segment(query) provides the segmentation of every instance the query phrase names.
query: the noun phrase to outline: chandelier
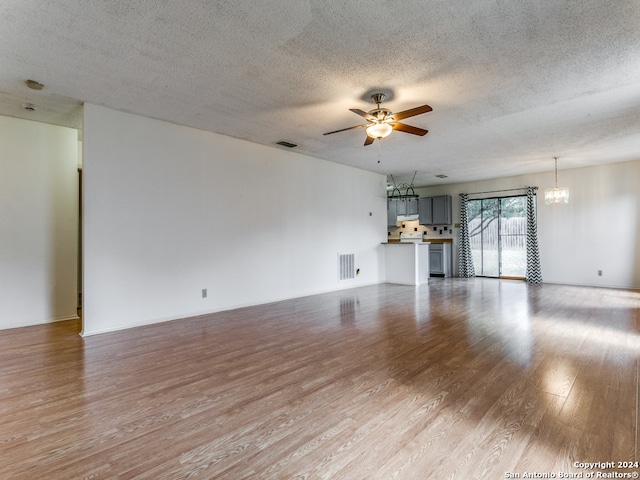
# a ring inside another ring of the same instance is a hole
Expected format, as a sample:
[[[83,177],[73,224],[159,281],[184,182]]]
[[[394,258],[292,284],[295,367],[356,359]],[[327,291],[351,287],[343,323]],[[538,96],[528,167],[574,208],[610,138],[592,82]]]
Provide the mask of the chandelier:
[[[569,192],[568,188],[564,187],[558,187],[557,176],[557,163],[558,157],[553,157],[555,162],[555,188],[545,190],[545,204],[555,204],[568,203],[569,199]]]

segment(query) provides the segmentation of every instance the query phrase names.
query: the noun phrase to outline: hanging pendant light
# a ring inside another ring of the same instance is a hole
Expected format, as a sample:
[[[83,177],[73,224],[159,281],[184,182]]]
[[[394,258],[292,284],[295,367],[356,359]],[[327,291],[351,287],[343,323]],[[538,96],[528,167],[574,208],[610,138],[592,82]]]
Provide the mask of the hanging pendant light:
[[[545,190],[545,204],[555,204],[568,203],[569,199],[569,192],[568,188],[564,187],[558,187],[557,176],[557,163],[558,157],[554,157],[555,165],[555,188]]]

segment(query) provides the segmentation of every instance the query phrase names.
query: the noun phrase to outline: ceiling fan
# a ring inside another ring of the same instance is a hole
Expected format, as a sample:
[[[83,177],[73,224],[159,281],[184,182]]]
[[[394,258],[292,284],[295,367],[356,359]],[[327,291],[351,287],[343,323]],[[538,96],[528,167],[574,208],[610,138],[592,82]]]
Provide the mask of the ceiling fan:
[[[376,93],[371,97],[377,105],[375,109],[365,112],[359,109],[350,109],[350,110],[366,119],[368,123],[354,126],[338,130],[325,133],[322,135],[327,135],[349,130],[366,127],[367,137],[363,146],[371,145],[375,139],[385,138],[394,130],[421,136],[423,136],[429,131],[424,129],[408,125],[400,122],[400,120],[432,111],[432,108],[428,105],[424,105],[396,113],[380,106],[386,96],[382,93]]]

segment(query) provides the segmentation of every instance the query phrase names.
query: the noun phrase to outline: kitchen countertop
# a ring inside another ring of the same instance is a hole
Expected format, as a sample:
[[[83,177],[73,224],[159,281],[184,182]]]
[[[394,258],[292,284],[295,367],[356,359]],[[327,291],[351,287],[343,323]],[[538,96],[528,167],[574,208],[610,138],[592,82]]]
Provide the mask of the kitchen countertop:
[[[452,243],[453,239],[451,238],[429,238],[423,241],[426,241],[424,242],[436,243],[440,244],[441,243]]]
[[[381,242],[384,244],[420,244],[431,243],[435,244],[452,243],[453,239],[451,238],[428,238],[420,242],[407,241],[403,242],[397,239],[390,239],[386,242]]]
[[[380,242],[384,245],[427,245],[432,242],[412,242],[414,241],[404,242],[396,241],[390,240],[392,241],[384,242]]]

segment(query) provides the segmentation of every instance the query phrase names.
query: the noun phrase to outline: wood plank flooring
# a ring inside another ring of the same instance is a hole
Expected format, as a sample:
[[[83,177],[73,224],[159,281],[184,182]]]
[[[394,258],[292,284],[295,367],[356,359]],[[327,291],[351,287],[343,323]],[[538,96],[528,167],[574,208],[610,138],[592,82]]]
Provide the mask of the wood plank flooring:
[[[584,469],[574,463],[638,462],[638,379],[640,352],[640,292],[553,285],[530,286],[514,280],[439,278],[419,287],[382,284],[82,338],[78,321],[0,331],[0,479],[9,479],[479,479],[528,478],[525,473],[581,474],[640,472],[640,468]]]

